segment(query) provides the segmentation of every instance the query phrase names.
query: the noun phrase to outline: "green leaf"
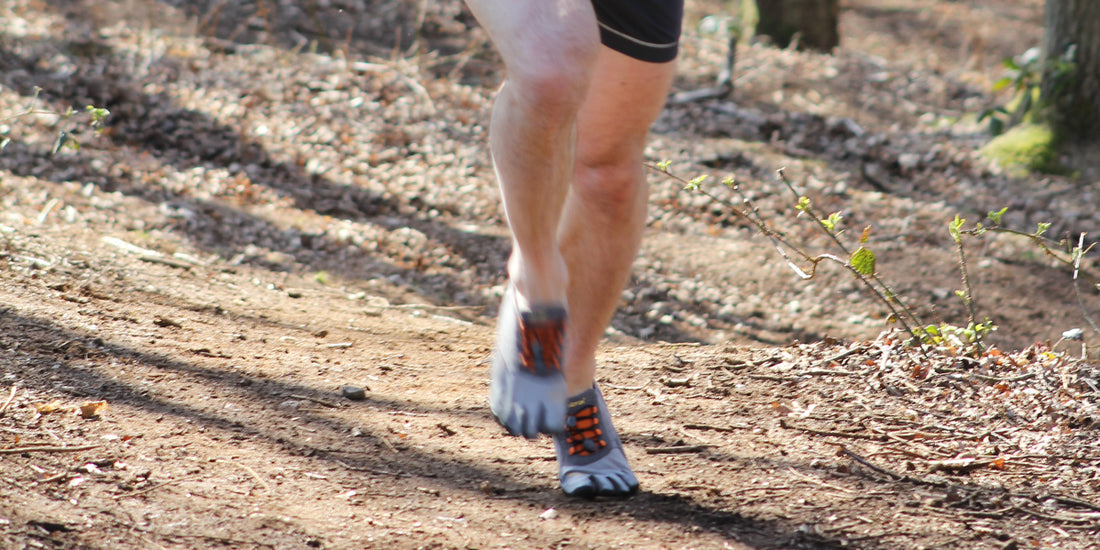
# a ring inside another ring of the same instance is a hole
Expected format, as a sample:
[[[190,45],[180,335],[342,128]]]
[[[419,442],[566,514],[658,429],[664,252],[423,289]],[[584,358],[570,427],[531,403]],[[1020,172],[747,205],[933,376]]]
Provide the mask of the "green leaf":
[[[98,108],[92,105],[85,106],[85,110],[91,117],[91,126],[94,128],[99,128],[110,114],[110,111],[104,108]]]
[[[995,212],[994,211],[990,211],[987,216],[995,225],[1000,225],[1003,216],[1009,208],[1005,207],[1000,210]]]
[[[671,160],[662,160],[655,165],[657,169],[664,172],[668,172],[670,168],[671,164]]]
[[[1007,87],[1012,84],[1012,79],[1009,77],[1003,77],[994,83],[992,87],[992,92],[997,92]]]
[[[811,207],[811,202],[809,198],[805,196],[800,196],[797,204],[796,209],[800,211],[806,211]]]
[[[1040,222],[1034,235],[1034,236],[1038,237],[1044,234],[1051,227],[1051,223]]]
[[[990,119],[989,126],[991,136],[998,136],[1002,134],[1005,129],[1005,122],[999,118],[994,117]]]
[[[52,155],[56,155],[63,148],[70,143],[71,139],[68,133],[62,130],[59,134],[55,142],[51,152]]]
[[[956,215],[953,221],[949,225],[949,231],[951,236],[956,243],[961,242],[961,229],[965,223],[965,219],[961,218],[957,215]]]
[[[684,189],[689,190],[697,190],[700,188],[700,184],[706,180],[708,176],[706,175],[700,175],[688,182]]]
[[[1018,71],[1020,68],[1013,57],[1007,57],[1003,59],[1002,63],[1004,66],[1006,68],[1013,71]]]
[[[736,188],[737,184],[735,179],[733,176],[729,176],[722,181],[722,184],[728,188],[732,189]]]
[[[820,221],[823,226],[831,233],[835,231],[836,227],[838,226],[842,219],[842,214],[839,212],[834,212],[827,218]]]
[[[875,257],[872,251],[866,248],[861,246],[852,255],[849,261],[850,265],[859,273],[865,276],[872,276],[875,272]]]

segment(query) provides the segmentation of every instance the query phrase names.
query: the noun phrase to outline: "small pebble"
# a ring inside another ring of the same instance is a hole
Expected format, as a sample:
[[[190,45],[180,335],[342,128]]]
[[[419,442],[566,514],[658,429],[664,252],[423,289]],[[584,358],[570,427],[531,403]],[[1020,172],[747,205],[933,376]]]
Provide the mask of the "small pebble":
[[[357,401],[366,399],[366,390],[361,387],[347,385],[342,387],[342,396],[348,399]]]
[[[550,520],[557,519],[559,516],[558,512],[553,508],[549,508],[539,515],[539,518],[545,520]]]

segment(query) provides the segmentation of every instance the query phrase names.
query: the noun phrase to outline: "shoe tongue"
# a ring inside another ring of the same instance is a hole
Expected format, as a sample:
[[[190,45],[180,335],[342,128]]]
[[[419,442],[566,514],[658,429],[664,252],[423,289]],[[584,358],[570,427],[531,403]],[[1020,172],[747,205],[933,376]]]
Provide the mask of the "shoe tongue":
[[[567,399],[567,407],[569,414],[574,414],[584,408],[597,405],[598,401],[595,386]]]

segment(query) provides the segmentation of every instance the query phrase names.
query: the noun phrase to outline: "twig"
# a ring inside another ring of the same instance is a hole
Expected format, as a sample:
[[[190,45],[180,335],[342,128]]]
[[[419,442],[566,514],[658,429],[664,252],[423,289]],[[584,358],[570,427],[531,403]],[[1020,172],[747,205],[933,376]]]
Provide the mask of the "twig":
[[[748,378],[762,380],[781,382],[792,382],[799,380],[795,377],[784,377],[768,375],[748,374],[744,376]]]
[[[607,388],[626,391],[636,391],[645,389],[648,384],[639,386],[623,386],[607,383],[601,383],[600,386],[602,388]]]
[[[701,452],[708,448],[716,447],[716,445],[708,444],[699,444],[695,445],[682,445],[667,447],[646,448],[645,451],[648,454],[677,454]]]
[[[720,99],[728,97],[733,90],[734,86],[732,77],[736,63],[738,41],[740,37],[738,33],[734,33],[729,37],[726,61],[716,79],[716,86],[673,94],[668,100],[668,104],[673,105],[681,104],[708,99]]]
[[[8,397],[4,404],[0,408],[0,416],[4,416],[3,415],[13,400],[17,392],[17,386],[13,384],[14,385],[10,388],[10,392]]]
[[[123,498],[136,496],[148,493],[160,488],[171,485],[199,479],[203,477],[202,475],[196,475],[194,476],[186,477],[175,480],[168,481],[140,490],[122,494],[116,495],[112,499],[117,500]]]
[[[834,362],[837,362],[856,353],[862,353],[867,351],[867,348],[857,346],[841,352],[822,360],[821,365],[826,366]]]
[[[838,445],[840,453],[844,454],[859,463],[874,471],[887,476],[896,481],[901,481],[907,479],[907,478],[873,464],[868,461],[859,455],[849,450],[843,445]]]
[[[124,251],[129,252],[144,257],[161,257],[164,255],[157,251],[137,246],[118,238],[110,236],[105,236],[100,239],[104,243]]]
[[[929,466],[928,473],[942,471],[952,473],[968,473],[975,470],[989,466],[995,462],[995,459],[956,459],[954,460],[933,461]]]
[[[191,264],[181,261],[162,257],[147,255],[139,256],[139,260],[149,263],[154,263],[187,270],[192,270],[194,266]]]
[[[952,232],[954,237],[963,287],[962,301],[967,308],[969,326],[975,325],[977,316],[967,265],[967,261],[961,236],[953,223]],[[974,341],[979,351],[983,351],[980,338]],[[957,217],[955,217],[959,224],[963,222]]]
[[[1090,314],[1084,303],[1083,297],[1079,288],[1079,277],[1081,260],[1085,253],[1084,244],[1085,232],[1079,234],[1078,247],[1074,250],[1073,261],[1073,287],[1079,308],[1082,312],[1084,317],[1092,329],[1098,334],[1100,334],[1100,329]]]
[[[272,487],[263,479],[259,475],[256,471],[246,465],[234,461],[226,460],[220,460],[219,462],[231,464],[242,469],[253,477],[266,491],[270,492]]]
[[[779,422],[781,427],[788,429],[794,429],[815,435],[826,436],[844,437],[877,441],[881,439],[881,436],[857,432],[846,432],[818,430],[811,428],[795,425],[788,422],[786,418],[781,418]]]
[[[851,494],[860,492],[857,491],[834,485],[825,482],[808,475],[799,472],[792,467],[787,471],[799,478],[820,486],[837,490]]]
[[[74,446],[70,447],[62,446],[34,446],[18,447],[6,449],[0,449],[0,455],[5,454],[17,454],[31,452],[54,453],[63,453],[84,451],[100,447],[98,444],[89,444],[91,445]]]
[[[1064,504],[1068,504],[1091,509],[1095,511],[1100,511],[1100,504],[1095,504],[1091,502],[1081,500],[1074,498],[1058,495],[1044,495],[1040,498],[1043,500],[1048,499],[1053,499]]]
[[[296,399],[307,400],[321,405],[330,408],[339,408],[339,405],[335,403],[321,399],[312,397],[305,395],[293,394],[289,397]]]
[[[686,429],[693,429],[705,431],[732,432],[739,430],[750,430],[755,428],[752,426],[741,426],[737,425],[723,426],[717,426],[702,424],[693,424],[686,424],[682,427]]]
[[[857,376],[859,373],[837,370],[812,369],[798,374],[809,376]]]
[[[395,446],[384,437],[378,437],[377,439],[387,447],[391,452],[396,453],[400,452]]]
[[[333,461],[349,470],[370,473],[378,475],[397,477],[411,477],[411,474],[400,472],[393,472],[386,470],[382,470],[370,468],[354,466],[348,464],[338,459],[332,459]]]
[[[1070,518],[1047,514],[1035,511],[1021,506],[1017,506],[1016,509],[1029,515],[1044,519],[1061,523],[1095,523],[1098,519],[1090,514],[1090,517],[1082,517]]]

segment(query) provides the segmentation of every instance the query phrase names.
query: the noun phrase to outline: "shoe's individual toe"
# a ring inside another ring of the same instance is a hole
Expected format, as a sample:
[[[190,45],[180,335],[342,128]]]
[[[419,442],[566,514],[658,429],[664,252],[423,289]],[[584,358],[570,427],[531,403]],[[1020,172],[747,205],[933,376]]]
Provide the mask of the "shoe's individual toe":
[[[579,472],[574,472],[565,476],[561,481],[562,490],[569,496],[584,498],[605,497],[625,497],[635,494],[638,489],[637,482],[631,483],[623,476],[619,474],[590,474]]]
[[[598,484],[594,475],[578,472],[573,472],[564,476],[561,480],[561,486],[564,493],[570,496],[582,498],[592,498],[596,496],[598,491]]]
[[[605,480],[611,487],[609,490],[606,485],[601,484],[600,493],[603,496],[628,496],[634,494],[638,488],[638,484],[633,475],[629,474],[616,473],[606,476]]]

